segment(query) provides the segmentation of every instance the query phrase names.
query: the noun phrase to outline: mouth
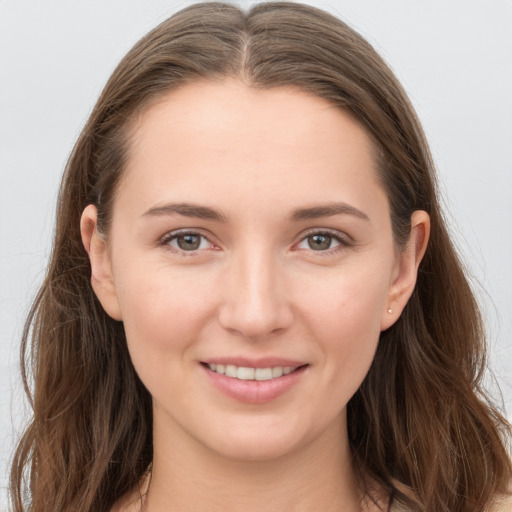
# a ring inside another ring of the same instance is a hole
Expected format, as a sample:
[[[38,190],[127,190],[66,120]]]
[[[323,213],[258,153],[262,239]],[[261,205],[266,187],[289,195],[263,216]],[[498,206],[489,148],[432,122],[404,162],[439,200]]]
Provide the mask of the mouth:
[[[272,366],[259,368],[244,366],[239,366],[228,364],[202,363],[205,366],[211,371],[229,378],[247,381],[267,381],[279,378],[284,375],[288,375],[308,365],[307,364],[292,366]]]
[[[201,366],[204,370],[205,375],[214,388],[230,398],[242,403],[254,405],[268,403],[289,392],[304,379],[310,365],[286,360],[270,360],[254,362],[243,360],[225,360],[219,361],[201,362]]]

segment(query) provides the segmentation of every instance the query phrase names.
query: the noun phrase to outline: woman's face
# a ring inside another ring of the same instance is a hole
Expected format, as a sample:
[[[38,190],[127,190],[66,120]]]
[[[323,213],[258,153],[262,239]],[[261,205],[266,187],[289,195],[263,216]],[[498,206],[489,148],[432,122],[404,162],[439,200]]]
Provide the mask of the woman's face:
[[[381,331],[393,324],[407,298],[402,296],[414,267],[394,246],[387,198],[378,181],[369,137],[355,121],[326,101],[292,88],[253,89],[233,80],[191,84],[173,92],[147,110],[135,124],[127,168],[116,194],[108,242],[93,234],[90,246],[94,287],[108,314],[124,322],[129,350],[137,372],[154,399],[155,437],[168,435],[229,457],[248,459],[267,459],[288,453],[344,429],[346,404],[364,379],[372,361]],[[83,225],[94,224],[94,207],[87,208]]]

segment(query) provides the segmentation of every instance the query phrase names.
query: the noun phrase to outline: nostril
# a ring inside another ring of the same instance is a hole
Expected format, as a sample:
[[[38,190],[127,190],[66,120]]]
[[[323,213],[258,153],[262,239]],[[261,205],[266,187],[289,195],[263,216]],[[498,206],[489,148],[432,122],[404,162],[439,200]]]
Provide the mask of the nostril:
[[[284,332],[293,323],[293,316],[287,305],[283,304],[278,304],[273,300],[263,301],[251,301],[249,297],[244,297],[225,305],[220,309],[218,318],[221,326],[233,335],[242,336],[248,339],[256,340]]]

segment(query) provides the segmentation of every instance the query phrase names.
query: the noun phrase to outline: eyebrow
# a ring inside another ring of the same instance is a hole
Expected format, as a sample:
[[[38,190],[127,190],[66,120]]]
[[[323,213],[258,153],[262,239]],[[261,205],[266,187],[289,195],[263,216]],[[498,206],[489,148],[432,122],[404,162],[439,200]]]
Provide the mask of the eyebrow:
[[[223,222],[227,222],[227,217],[221,212],[213,208],[189,203],[170,203],[160,206],[156,206],[151,208],[144,213],[143,217],[150,216],[162,216],[178,214],[183,216]],[[346,203],[329,203],[327,204],[305,208],[300,208],[293,211],[291,217],[291,221],[299,221],[315,219],[337,215],[351,215],[361,219],[369,221],[369,217],[362,211]]]
[[[331,203],[323,205],[306,208],[302,208],[294,210],[291,217],[295,221],[309,220],[332,216],[341,214],[346,215],[351,215],[361,219],[369,221],[369,217],[362,211],[346,203]]]
[[[171,203],[160,206],[152,207],[143,214],[143,216],[163,216],[177,214],[188,217],[198,218],[223,222],[227,222],[227,217],[222,213],[212,208],[189,203]]]

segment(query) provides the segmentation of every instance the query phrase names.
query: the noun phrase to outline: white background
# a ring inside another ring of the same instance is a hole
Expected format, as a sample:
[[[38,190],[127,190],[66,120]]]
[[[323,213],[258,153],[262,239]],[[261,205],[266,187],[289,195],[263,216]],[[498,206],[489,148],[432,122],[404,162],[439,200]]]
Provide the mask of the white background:
[[[512,14],[512,0],[335,0],[308,2],[335,13],[365,35],[390,64],[409,93],[427,133],[439,171],[443,194],[453,234],[475,281],[478,295],[487,316],[492,367],[504,396],[509,418],[512,414]],[[63,0],[0,0],[0,510],[4,506],[7,464],[26,412],[21,389],[18,365],[18,347],[24,316],[42,278],[49,251],[57,187],[67,156],[106,79],[125,52],[149,29],[189,2],[146,0],[89,0],[80,3]]]

